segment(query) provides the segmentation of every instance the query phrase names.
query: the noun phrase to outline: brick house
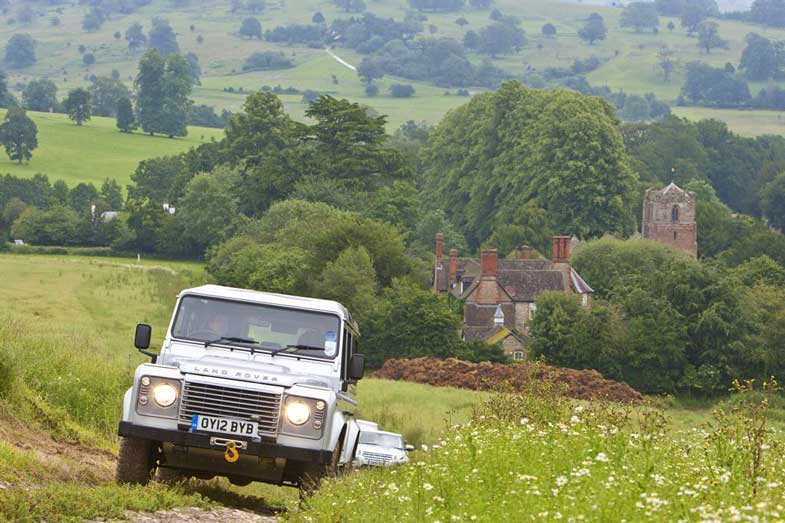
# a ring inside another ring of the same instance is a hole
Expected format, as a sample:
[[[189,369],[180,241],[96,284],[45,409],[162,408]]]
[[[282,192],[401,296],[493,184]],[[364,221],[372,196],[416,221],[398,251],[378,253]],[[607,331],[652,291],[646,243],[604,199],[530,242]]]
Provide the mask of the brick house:
[[[648,189],[645,194],[643,206],[642,231],[643,238],[661,242],[688,253],[693,257],[697,256],[696,194],[684,190],[672,183],[663,189]]]
[[[449,293],[464,302],[463,337],[467,340],[480,340],[490,343],[501,343],[506,353],[514,359],[526,358],[530,322],[536,310],[535,300],[537,295],[544,291],[556,291],[571,292],[581,295],[583,304],[588,306],[592,290],[570,264],[570,236],[557,236],[553,238],[553,254],[551,260],[533,257],[534,251],[528,246],[521,247],[513,259],[500,259],[496,250],[483,250],[479,261],[475,258],[459,258],[456,249],[451,249],[448,259],[444,258],[443,234],[439,233],[436,238],[436,256],[434,269],[433,290],[438,293]]]

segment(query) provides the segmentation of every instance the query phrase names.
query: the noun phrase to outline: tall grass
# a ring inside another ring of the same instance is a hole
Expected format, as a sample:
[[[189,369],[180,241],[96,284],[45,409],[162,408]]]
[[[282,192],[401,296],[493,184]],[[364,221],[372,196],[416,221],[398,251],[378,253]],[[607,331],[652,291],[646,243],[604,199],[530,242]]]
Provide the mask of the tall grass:
[[[329,483],[300,510],[293,511],[284,519],[295,522],[532,521],[776,521],[785,517],[782,501],[785,490],[785,458],[782,454],[782,435],[767,423],[769,389],[760,403],[746,397],[750,389],[740,390],[740,407],[717,412],[714,424],[677,436],[669,431],[662,411],[645,407],[632,408],[598,403],[578,404],[547,393],[501,394],[492,397],[474,419],[453,429],[410,464],[399,469],[376,469]]]

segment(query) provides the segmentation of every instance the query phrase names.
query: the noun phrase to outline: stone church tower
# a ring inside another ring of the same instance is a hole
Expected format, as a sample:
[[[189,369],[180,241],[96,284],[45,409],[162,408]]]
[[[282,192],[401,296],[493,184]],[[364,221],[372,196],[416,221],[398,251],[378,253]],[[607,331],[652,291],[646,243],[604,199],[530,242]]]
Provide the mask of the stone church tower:
[[[696,194],[685,191],[673,183],[663,189],[648,189],[645,194],[643,209],[642,234],[643,238],[659,241],[686,252],[697,258]]]

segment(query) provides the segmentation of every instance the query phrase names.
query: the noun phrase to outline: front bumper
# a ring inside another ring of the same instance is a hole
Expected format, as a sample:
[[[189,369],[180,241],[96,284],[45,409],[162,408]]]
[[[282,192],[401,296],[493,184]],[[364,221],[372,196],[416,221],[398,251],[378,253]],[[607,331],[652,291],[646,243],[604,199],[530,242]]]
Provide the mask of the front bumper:
[[[130,422],[122,421],[119,426],[118,433],[121,437],[130,437],[188,447],[216,450],[222,448],[210,444],[210,435],[206,434],[149,427],[134,424]],[[247,442],[248,448],[242,453],[265,458],[283,458],[290,460],[321,464],[329,464],[332,460],[333,452],[328,450],[312,449],[307,449],[282,445],[274,443],[250,441],[242,439]]]

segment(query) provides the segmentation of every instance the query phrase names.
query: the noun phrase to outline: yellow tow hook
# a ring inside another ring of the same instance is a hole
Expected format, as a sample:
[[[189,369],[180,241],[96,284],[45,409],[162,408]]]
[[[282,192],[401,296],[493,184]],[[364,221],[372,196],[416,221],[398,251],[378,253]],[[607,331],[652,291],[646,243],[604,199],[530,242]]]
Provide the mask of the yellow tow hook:
[[[226,461],[230,463],[233,463],[239,460],[240,455],[237,449],[237,445],[234,441],[230,441],[226,443],[226,448],[224,456]]]

